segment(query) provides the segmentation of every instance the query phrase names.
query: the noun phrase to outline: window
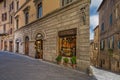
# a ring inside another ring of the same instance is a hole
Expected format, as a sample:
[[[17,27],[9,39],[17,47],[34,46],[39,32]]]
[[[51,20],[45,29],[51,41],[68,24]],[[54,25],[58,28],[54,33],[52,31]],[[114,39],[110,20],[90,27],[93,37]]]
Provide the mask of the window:
[[[117,67],[119,68],[119,60],[117,63]]]
[[[6,0],[4,0],[4,9],[6,6]]]
[[[11,25],[13,21],[13,17],[11,16],[10,16],[10,21]]]
[[[57,34],[59,34],[59,53],[63,56],[69,57],[74,56],[76,56],[76,29],[71,29],[69,30],[61,31]]]
[[[66,6],[64,5],[68,4],[74,0],[62,0],[61,4],[62,2],[62,6]]]
[[[115,10],[116,18],[117,20],[118,16],[118,6]]]
[[[104,30],[104,23],[102,23],[101,28],[101,32],[105,31]]]
[[[28,24],[29,20],[29,12],[26,12],[25,15],[25,24]]]
[[[17,11],[19,8],[19,1],[17,1]]]
[[[6,33],[6,24],[4,24],[3,27],[3,32]]]
[[[29,0],[26,0],[27,3]]]
[[[100,45],[100,49],[103,50],[104,50],[105,44],[105,40],[101,40]]]
[[[108,38],[108,49],[110,49],[110,38]]]
[[[2,21],[4,21],[4,14],[2,14]]]
[[[94,43],[94,50],[97,50],[98,48],[98,43]]]
[[[11,5],[11,9],[14,9],[14,2],[12,2]]]
[[[118,47],[120,50],[120,41],[118,41]]]
[[[38,18],[42,17],[42,4],[41,2],[38,6]]]
[[[16,22],[16,29],[20,28],[19,27],[19,19],[17,17]]]
[[[2,21],[6,21],[7,19],[7,13],[3,13],[2,16]]]
[[[114,36],[112,36],[112,50],[114,47]]]
[[[103,58],[103,64],[105,64],[105,60]]]
[[[109,18],[110,22],[110,25],[112,25],[112,13],[110,16],[110,20]]]
[[[10,32],[8,33],[12,34],[12,28],[10,28]]]
[[[108,38],[108,47],[109,49],[113,49],[114,47],[114,36],[110,37],[112,38]]]
[[[7,13],[3,14],[5,15],[5,20],[7,20]]]
[[[94,32],[94,36],[96,36],[96,32]]]

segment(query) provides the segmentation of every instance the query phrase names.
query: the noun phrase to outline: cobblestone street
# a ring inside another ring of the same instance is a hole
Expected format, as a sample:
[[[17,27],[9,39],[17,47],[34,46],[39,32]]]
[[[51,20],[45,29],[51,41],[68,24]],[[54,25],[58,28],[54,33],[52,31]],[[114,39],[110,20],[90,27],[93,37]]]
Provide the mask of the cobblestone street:
[[[17,54],[15,54],[8,52],[0,52],[0,80],[91,80],[87,75],[78,71],[65,68],[61,67],[57,65],[46,62],[41,60],[37,60],[29,57]]]

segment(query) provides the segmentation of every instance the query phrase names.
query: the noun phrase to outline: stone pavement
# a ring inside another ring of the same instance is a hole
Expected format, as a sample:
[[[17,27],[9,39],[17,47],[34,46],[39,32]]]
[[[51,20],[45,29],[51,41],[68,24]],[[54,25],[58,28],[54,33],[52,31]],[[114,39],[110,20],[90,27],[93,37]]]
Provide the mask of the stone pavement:
[[[93,80],[85,74],[81,72],[75,70],[64,68],[54,64],[46,62],[41,60],[37,60],[26,56],[12,53],[8,52],[4,52],[0,51],[0,80]]]
[[[90,66],[91,69],[93,73],[93,76],[98,80],[120,80],[120,75],[114,73],[104,70],[93,67],[95,66]]]

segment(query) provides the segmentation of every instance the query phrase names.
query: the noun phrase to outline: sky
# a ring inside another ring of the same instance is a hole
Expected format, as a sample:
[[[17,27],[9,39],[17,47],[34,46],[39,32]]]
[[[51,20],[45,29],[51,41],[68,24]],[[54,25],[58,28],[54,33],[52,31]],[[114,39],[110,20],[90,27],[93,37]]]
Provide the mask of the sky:
[[[90,39],[91,41],[94,37],[94,33],[93,29],[97,26],[99,22],[98,18],[98,14],[97,10],[103,0],[91,0],[90,11]]]

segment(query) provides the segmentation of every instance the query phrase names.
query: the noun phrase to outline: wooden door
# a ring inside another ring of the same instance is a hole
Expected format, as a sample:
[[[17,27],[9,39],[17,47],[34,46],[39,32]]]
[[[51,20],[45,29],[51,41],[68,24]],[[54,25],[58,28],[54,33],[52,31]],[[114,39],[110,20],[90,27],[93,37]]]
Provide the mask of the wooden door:
[[[13,50],[13,42],[11,40],[9,43],[9,51],[12,52]]]
[[[29,55],[29,37],[26,37],[25,40],[25,55]]]
[[[16,52],[19,53],[19,42],[16,42]]]

